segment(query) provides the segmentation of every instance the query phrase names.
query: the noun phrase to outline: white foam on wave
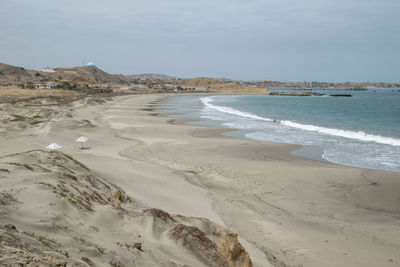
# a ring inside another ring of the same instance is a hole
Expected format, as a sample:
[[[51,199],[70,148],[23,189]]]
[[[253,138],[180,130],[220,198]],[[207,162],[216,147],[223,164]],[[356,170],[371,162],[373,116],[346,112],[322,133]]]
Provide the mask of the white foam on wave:
[[[308,125],[294,122],[287,120],[283,120],[279,122],[282,125],[307,131],[315,132],[328,135],[341,137],[363,141],[372,142],[389,145],[396,146],[400,146],[400,139],[393,138],[370,134],[360,131],[357,132],[353,131],[321,127],[322,126]],[[272,122],[273,120],[269,118],[265,118],[254,114],[237,110],[229,107],[216,105],[211,103],[215,101],[210,97],[205,97],[200,99],[205,106],[210,108],[221,112],[239,116],[257,120]]]
[[[364,141],[374,142],[384,144],[395,146],[400,146],[400,139],[393,138],[370,134],[360,131],[356,132],[354,131],[342,130],[338,129],[321,127],[319,126],[302,124],[286,120],[279,122],[283,125],[308,131],[316,132],[329,135],[342,137]]]
[[[220,106],[212,104],[210,103],[215,101],[210,97],[205,97],[200,99],[203,104],[207,107],[214,109],[218,111],[230,114],[253,119],[265,121],[272,121],[272,119],[261,117],[251,113],[241,111],[228,107],[224,106]]]

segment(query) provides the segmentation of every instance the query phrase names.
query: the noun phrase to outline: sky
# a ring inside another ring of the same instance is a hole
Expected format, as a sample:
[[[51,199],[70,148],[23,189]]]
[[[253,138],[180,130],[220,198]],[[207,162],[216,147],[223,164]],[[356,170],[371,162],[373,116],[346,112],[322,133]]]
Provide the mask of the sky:
[[[68,0],[0,0],[0,62],[24,67],[30,69],[40,69],[44,67],[71,67],[90,62],[110,73],[134,74],[145,73],[160,73],[184,78],[195,77],[224,77],[239,80],[322,81],[377,81],[400,82],[400,0],[195,0]]]

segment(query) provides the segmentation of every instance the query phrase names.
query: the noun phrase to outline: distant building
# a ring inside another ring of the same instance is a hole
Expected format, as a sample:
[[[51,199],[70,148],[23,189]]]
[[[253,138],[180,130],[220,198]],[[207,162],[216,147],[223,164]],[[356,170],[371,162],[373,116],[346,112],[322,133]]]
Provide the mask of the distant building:
[[[35,84],[35,86],[33,86],[37,89],[44,89],[45,88],[45,84],[39,83],[41,84]]]
[[[129,88],[130,90],[139,91],[145,91],[149,89],[148,86],[141,84],[132,84]]]
[[[46,68],[42,68],[41,72],[53,73],[56,72],[54,69],[47,67]]]
[[[74,73],[74,74],[78,73],[77,71],[72,68],[57,68],[53,69],[57,72],[64,73]]]
[[[46,82],[48,83],[43,83],[35,84],[35,88],[38,89],[51,89],[56,88],[58,84],[54,82]]]
[[[88,65],[86,66],[94,66],[96,65],[92,62],[90,62],[86,64]]]
[[[57,87],[58,83],[52,82],[47,82],[46,84],[46,88],[48,88],[52,89]]]

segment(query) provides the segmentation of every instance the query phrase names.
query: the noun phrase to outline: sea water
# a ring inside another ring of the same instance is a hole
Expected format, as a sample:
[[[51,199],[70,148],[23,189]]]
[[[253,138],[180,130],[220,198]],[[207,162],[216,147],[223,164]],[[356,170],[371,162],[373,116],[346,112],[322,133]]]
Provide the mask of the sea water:
[[[215,125],[239,130],[237,136],[255,140],[294,144],[320,148],[322,158],[332,162],[348,165],[387,170],[400,171],[400,91],[391,89],[376,89],[364,91],[348,91],[353,97],[333,97],[328,95],[336,92],[322,91],[327,96],[280,96],[258,95],[235,95],[185,96],[172,99],[167,106],[175,112],[183,114],[188,117],[197,117],[205,119],[205,124]]]

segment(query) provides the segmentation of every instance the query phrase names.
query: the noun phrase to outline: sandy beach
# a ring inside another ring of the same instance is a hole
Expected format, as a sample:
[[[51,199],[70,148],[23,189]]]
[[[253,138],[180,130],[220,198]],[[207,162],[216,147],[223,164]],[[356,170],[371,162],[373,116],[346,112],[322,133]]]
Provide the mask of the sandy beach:
[[[103,177],[111,185],[116,185],[132,198],[135,209],[158,208],[174,216],[201,217],[223,226],[237,234],[240,242],[248,253],[254,266],[398,266],[400,262],[400,176],[398,172],[383,171],[345,166],[302,158],[290,154],[300,146],[246,140],[223,136],[224,129],[184,124],[191,119],[172,118],[155,111],[169,95],[135,95],[95,101],[83,100],[64,106],[48,108],[49,118],[45,123],[27,126],[7,123],[1,129],[1,157],[15,153],[44,148],[53,141],[63,146],[62,151],[83,163],[96,176]],[[61,216],[60,211],[44,203],[60,203],[48,195],[43,195],[35,201],[29,201],[30,190],[38,189],[38,185],[29,181],[29,175],[20,180],[26,184],[18,185],[8,179],[9,173],[0,173],[1,192],[13,190],[14,196],[21,204],[15,204],[15,209],[2,208],[1,223],[12,223],[18,228],[47,233],[60,242],[68,239],[59,231],[52,231],[43,226],[57,216],[58,223],[76,229],[76,234],[91,240],[98,240],[107,251],[116,251],[115,238],[124,239],[126,235],[137,236],[150,253],[135,253],[125,257],[135,257],[135,266],[199,266],[208,264],[195,257],[191,251],[177,250],[178,244],[167,238],[165,232],[158,230],[152,233],[147,219],[133,219],[127,216],[122,218],[115,210],[96,206],[94,213],[88,217],[79,217],[76,211],[64,210],[67,215]],[[85,251],[97,265],[102,266],[103,257],[92,251]],[[81,150],[75,139],[82,135],[88,137],[87,149]],[[3,106],[1,112],[3,118],[10,113],[10,106]],[[71,255],[81,253],[73,249],[74,243],[65,241],[70,245]],[[47,217],[39,220],[39,206],[43,211]],[[195,222],[191,220],[192,225],[206,225],[202,220]],[[25,110],[30,116],[34,116],[35,108]],[[87,225],[100,229],[89,231]],[[9,161],[4,159],[1,167]],[[109,225],[113,225],[112,230],[108,231]],[[184,221],[189,219],[174,217]]]

